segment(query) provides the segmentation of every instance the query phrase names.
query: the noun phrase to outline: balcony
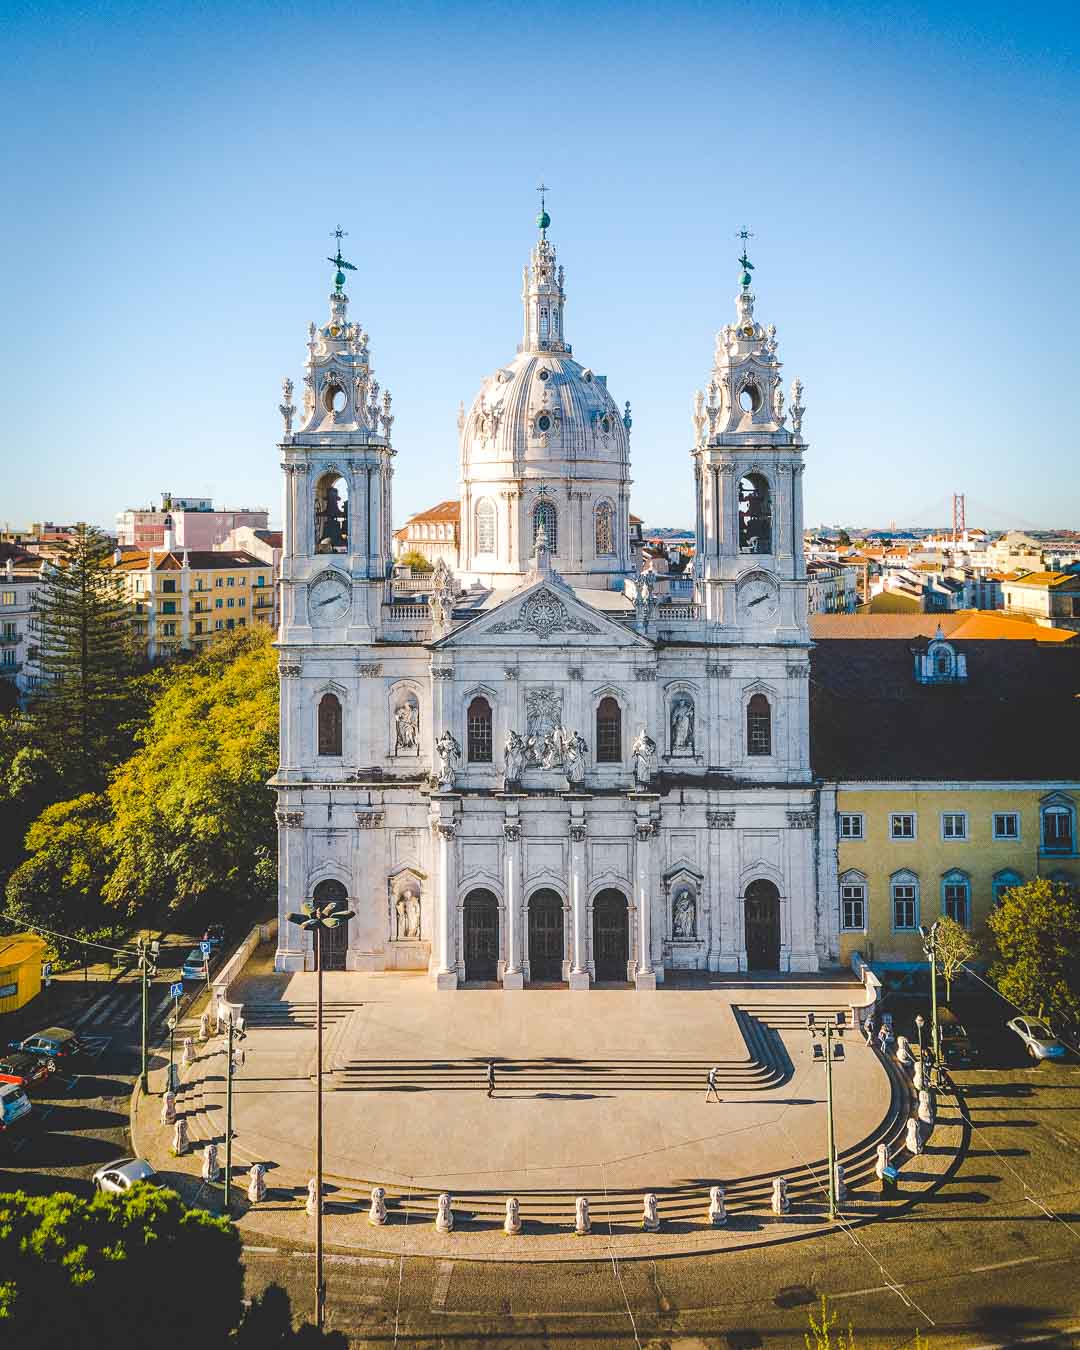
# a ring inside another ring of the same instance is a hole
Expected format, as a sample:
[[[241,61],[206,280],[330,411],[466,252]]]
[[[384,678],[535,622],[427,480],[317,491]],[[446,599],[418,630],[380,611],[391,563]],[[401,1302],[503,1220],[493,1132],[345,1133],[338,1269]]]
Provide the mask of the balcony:
[[[22,639],[23,635],[17,632],[12,633],[4,633],[0,634],[0,648],[5,647],[11,647],[19,643]]]

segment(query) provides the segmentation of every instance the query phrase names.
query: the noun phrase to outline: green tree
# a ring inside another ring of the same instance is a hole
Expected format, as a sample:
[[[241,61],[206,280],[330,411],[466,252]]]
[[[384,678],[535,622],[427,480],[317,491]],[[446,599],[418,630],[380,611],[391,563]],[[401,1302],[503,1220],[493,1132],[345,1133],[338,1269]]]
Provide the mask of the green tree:
[[[1080,894],[1070,884],[1039,878],[1007,890],[986,921],[996,943],[998,958],[990,970],[1002,994],[1015,1005],[1026,1010],[1038,1010],[1041,1016],[1080,1022]]]
[[[130,680],[133,656],[129,617],[120,579],[113,569],[110,543],[98,529],[80,522],[72,538],[61,546],[54,564],[45,567],[34,606],[42,680],[41,693],[34,706],[41,748],[50,755],[74,792],[104,787],[109,770],[130,743],[124,727],[130,712]]]
[[[856,1344],[850,1322],[846,1333],[841,1330],[834,1339],[833,1331],[839,1320],[839,1314],[828,1309],[826,1295],[822,1294],[821,1299],[820,1321],[816,1321],[813,1312],[808,1312],[810,1332],[804,1334],[805,1350],[856,1350]]]
[[[50,757],[37,743],[34,724],[31,718],[17,712],[0,717],[0,817],[8,846],[0,850],[0,892],[22,856],[20,845],[31,822],[47,804],[55,800],[61,790],[59,776]]]
[[[90,793],[46,807],[26,831],[25,847],[28,857],[16,867],[8,879],[5,890],[8,909],[26,920],[60,932],[88,934],[100,928],[108,916],[102,905],[102,892],[111,864],[106,828],[109,820],[108,798],[102,793]]]
[[[842,547],[849,547],[851,544],[851,538],[848,532],[844,529],[840,529],[837,536],[837,544]]]
[[[951,986],[964,964],[978,955],[979,945],[969,931],[948,915],[939,919],[935,942],[937,959],[946,983],[946,1000],[951,999]]]
[[[415,572],[427,573],[433,571],[433,564],[422,554],[414,549],[407,552],[397,560],[399,564],[408,566]]]
[[[106,901],[131,915],[163,902],[181,911],[209,897],[226,896],[233,902],[265,895],[276,886],[274,796],[266,784],[278,763],[278,675],[271,631],[261,626],[224,635],[189,662],[156,675],[157,687],[147,723],[139,733],[140,747],[115,773],[108,790],[111,817],[106,831],[114,867],[103,889]]]

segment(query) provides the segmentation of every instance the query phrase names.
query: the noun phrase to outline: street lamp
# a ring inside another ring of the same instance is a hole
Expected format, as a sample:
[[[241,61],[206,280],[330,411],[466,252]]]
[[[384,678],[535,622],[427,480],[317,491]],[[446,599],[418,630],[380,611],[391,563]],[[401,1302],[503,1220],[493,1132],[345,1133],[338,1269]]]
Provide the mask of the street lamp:
[[[834,1021],[826,1020],[823,1026],[817,1027],[815,1013],[807,1012],[807,1027],[813,1043],[813,1059],[815,1063],[825,1063],[826,1073],[828,1129],[828,1216],[831,1221],[837,1218],[836,1187],[836,1151],[832,1083],[832,1064],[845,1058],[842,1037],[847,1024],[845,1011],[837,1011]],[[835,1035],[837,1042],[834,1048],[833,1041]]]
[[[938,1066],[940,1062],[940,1032],[937,1003],[936,974],[936,946],[939,921],[935,920],[929,927],[920,925],[919,931],[921,936],[924,952],[928,959],[930,967],[931,1009],[931,1043],[932,1061],[931,1068],[932,1080],[935,1085],[938,1081]]]
[[[235,1049],[237,1042],[245,1039],[245,1034],[242,1015],[237,1016],[237,1010],[233,1005],[229,1005],[227,1018],[226,1115],[226,1146],[224,1192],[224,1210],[227,1215],[230,1211],[232,1162],[233,1120],[233,1080],[234,1070],[243,1065],[244,1051]]]
[[[287,914],[288,921],[313,934],[317,995],[316,1025],[317,1035],[315,1186],[316,1245],[315,1256],[315,1303],[316,1328],[320,1333],[323,1327],[325,1292],[323,1276],[322,1227],[323,1108],[322,1097],[323,1043],[323,1010],[321,942],[323,932],[331,930],[355,917],[352,911],[342,908],[339,900],[333,899],[323,904],[305,902],[301,907],[301,912]]]

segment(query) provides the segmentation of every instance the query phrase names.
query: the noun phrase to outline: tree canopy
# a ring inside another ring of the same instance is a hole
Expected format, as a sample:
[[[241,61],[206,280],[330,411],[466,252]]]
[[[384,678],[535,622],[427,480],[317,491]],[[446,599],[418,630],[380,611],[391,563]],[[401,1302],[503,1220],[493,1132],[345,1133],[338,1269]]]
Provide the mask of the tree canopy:
[[[990,970],[1002,994],[1017,1007],[1059,1021],[1080,1022],[1080,894],[1070,884],[1039,878],[1005,890],[998,906],[988,915],[987,924],[997,945],[998,957]]]
[[[979,945],[970,932],[950,916],[944,916],[938,920],[935,946],[936,958],[946,982],[946,999],[951,998],[952,985],[965,964],[979,954]]]

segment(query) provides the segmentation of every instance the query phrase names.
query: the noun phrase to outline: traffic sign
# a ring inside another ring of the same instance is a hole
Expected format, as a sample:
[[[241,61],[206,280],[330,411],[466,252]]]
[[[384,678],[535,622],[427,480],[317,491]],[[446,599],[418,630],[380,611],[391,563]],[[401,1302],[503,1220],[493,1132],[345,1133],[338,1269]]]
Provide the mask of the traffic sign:
[[[52,962],[45,962],[42,966],[42,979],[47,988],[50,984],[52,973]]]
[[[200,943],[200,947],[203,957],[209,957],[211,950],[211,943],[205,940]]]
[[[169,994],[171,998],[178,999],[182,997],[184,990],[183,982],[178,982],[170,985]]]

